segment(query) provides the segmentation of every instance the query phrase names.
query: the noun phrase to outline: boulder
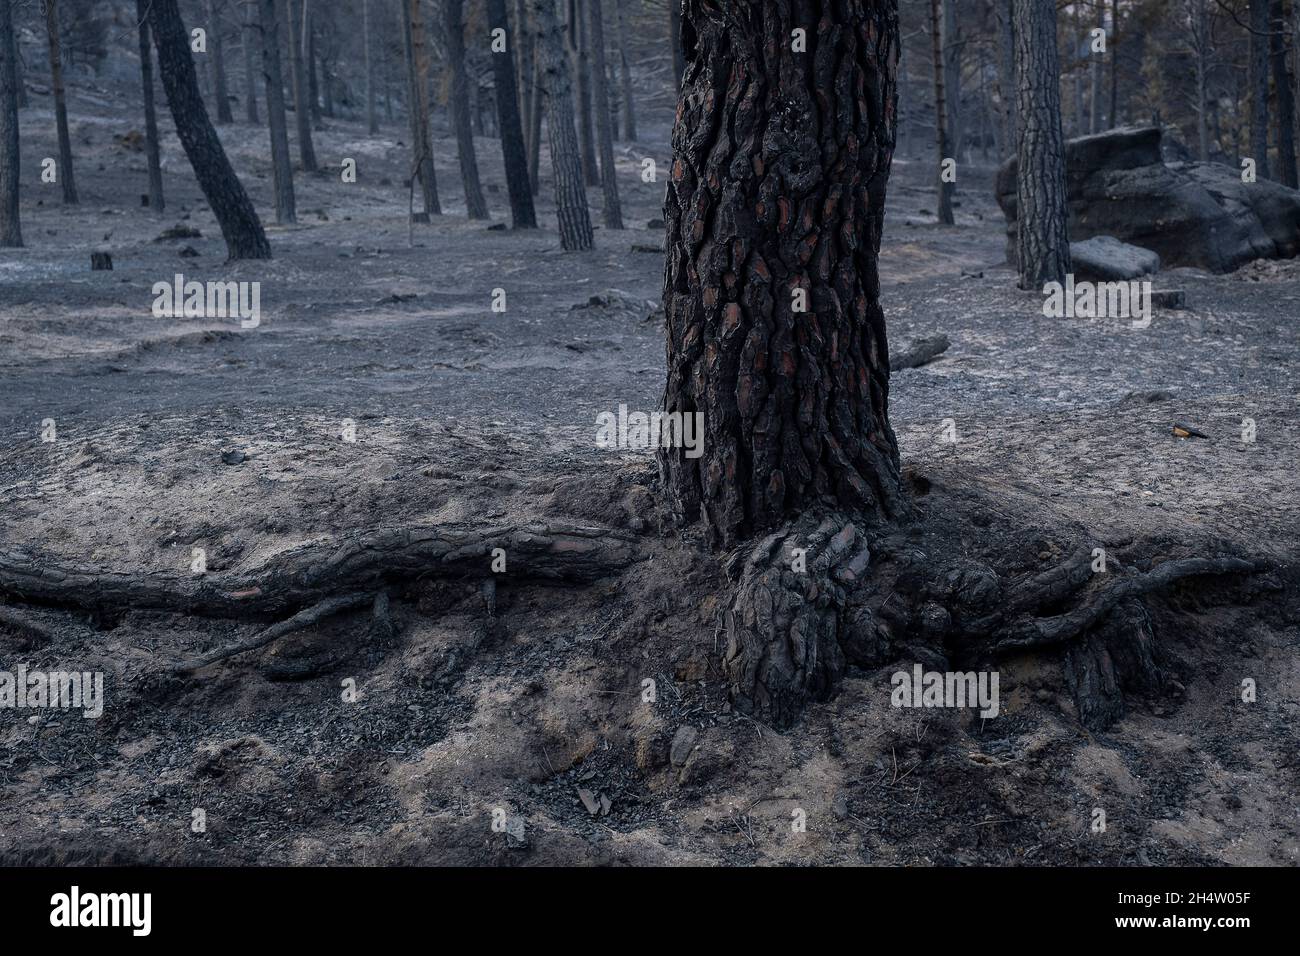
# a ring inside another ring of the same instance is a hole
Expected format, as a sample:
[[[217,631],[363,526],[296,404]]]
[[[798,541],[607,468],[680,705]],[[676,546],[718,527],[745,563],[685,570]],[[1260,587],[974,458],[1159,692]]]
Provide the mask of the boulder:
[[[1090,239],[1069,243],[1073,272],[1077,278],[1093,281],[1115,281],[1130,280],[1158,272],[1160,267],[1160,257],[1152,251],[1123,242],[1111,236],[1097,236]]]
[[[1163,162],[1159,127],[1118,129],[1069,141],[1066,146],[1066,185],[1069,208],[1069,234],[1075,242],[1105,235],[1156,253],[1165,266],[1190,266],[1226,273],[1253,259],[1291,257],[1300,252],[1300,192],[1266,180],[1243,184],[1239,169],[1215,163]],[[1008,221],[1008,261],[1015,265],[1016,195],[1016,162],[1013,157],[1001,166],[996,182],[997,199]]]

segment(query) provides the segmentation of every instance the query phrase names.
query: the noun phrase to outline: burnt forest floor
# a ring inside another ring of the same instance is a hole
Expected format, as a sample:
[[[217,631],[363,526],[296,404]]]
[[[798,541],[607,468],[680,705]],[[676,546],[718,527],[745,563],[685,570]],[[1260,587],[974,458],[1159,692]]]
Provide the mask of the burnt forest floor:
[[[539,232],[520,234],[465,220],[451,137],[435,129],[445,215],[407,235],[404,131],[367,139],[360,124],[329,120],[315,142],[324,174],[297,177],[299,225],[268,228],[275,259],[226,265],[224,245],[165,118],[166,216],[142,209],[144,154],[123,138],[139,124],[126,105],[82,89],[72,120],[82,205],[63,208],[56,186],[36,186],[42,156],[54,155],[53,123],[40,98],[23,115],[25,249],[0,256],[0,545],[66,563],[136,572],[187,569],[194,546],[206,549],[210,570],[237,569],[296,544],[364,527],[561,519],[621,528],[640,537],[647,560],[590,587],[502,583],[491,629],[477,587],[418,581],[394,596],[395,637],[371,638],[363,611],[338,616],[154,695],[148,675],[174,661],[252,633],[256,624],[137,610],[109,620],[54,608],[29,609],[59,639],[36,644],[0,626],[0,665],[106,671],[105,716],[0,709],[0,862],[879,864],[1300,863],[1300,617],[1294,593],[1245,596],[1184,586],[1150,602],[1177,687],[1157,700],[1131,699],[1128,715],[1102,734],[1082,730],[1051,655],[1006,661],[999,718],[889,706],[891,666],[855,674],[785,734],[729,712],[713,630],[726,589],[718,564],[692,537],[660,528],[653,454],[594,446],[597,413],[656,408],[664,380],[659,183],[640,182],[642,157],[667,168],[667,116],[642,118],[659,137],[618,147],[627,231],[597,230],[595,252],[561,252],[545,176]],[[1042,570],[1094,542],[1153,561],[1214,551],[1261,557],[1289,569],[1300,537],[1296,372],[1300,349],[1300,270],[1288,262],[1219,277],[1177,269],[1156,285],[1185,290],[1189,309],[1157,312],[1149,329],[1041,316],[1041,296],[1015,291],[987,167],[962,173],[956,227],[937,227],[926,167],[896,163],[880,267],[892,346],[942,332],[953,344],[936,363],[894,374],[890,411],[918,506],[914,545],[939,563],[978,553],[1014,574]],[[175,275],[261,282],[262,325],[153,317],[151,286]],[[264,218],[271,204],[265,131],[236,125],[222,135]],[[496,140],[478,141],[494,224],[509,222]],[[668,744],[686,724],[699,733],[670,761]],[[1173,421],[1191,423],[1209,439],[1175,439]],[[112,253],[113,271],[89,271],[94,249]],[[343,157],[358,159],[359,183],[339,181]],[[1258,682],[1258,701],[1240,701],[1245,677]],[[42,420],[54,419],[58,441],[40,441]],[[1106,810],[1107,832],[1089,830],[1096,807]],[[1257,422],[1256,442],[1239,439],[1244,418]],[[178,224],[200,236],[157,240]],[[361,698],[342,701],[345,679],[354,678]],[[656,702],[642,702],[644,679],[656,680]],[[492,312],[493,289],[505,289],[506,311]],[[206,832],[191,832],[194,809],[205,811]],[[340,441],[344,420],[356,423],[357,441]]]

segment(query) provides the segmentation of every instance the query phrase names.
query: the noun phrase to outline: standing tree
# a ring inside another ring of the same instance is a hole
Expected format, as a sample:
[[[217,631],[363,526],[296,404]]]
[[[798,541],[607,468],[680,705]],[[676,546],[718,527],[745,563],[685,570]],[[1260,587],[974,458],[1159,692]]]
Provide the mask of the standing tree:
[[[1097,134],[1103,130],[1102,118],[1102,63],[1104,54],[1090,51],[1090,133]],[[1096,14],[1096,28],[1104,31],[1105,23],[1105,7],[1102,0],[1095,0]]]
[[[687,0],[683,12],[687,68],[673,138],[673,160],[665,205],[667,252],[664,299],[668,351],[664,411],[703,415],[702,454],[695,458],[682,446],[659,453],[666,493],[680,519],[702,522],[714,546],[725,548],[790,522],[850,561],[841,573],[860,575],[867,565],[853,522],[821,525],[827,509],[855,519],[884,520],[905,512],[896,441],[888,420],[889,361],[877,266],[887,183],[893,151],[899,33],[896,3],[861,0],[822,0],[801,4]],[[751,551],[736,598],[724,617],[727,646],[724,660],[734,700],[740,709],[785,726],[807,698],[826,693],[845,666],[834,623],[842,599],[835,583],[797,585],[799,595],[783,588],[779,532]],[[794,29],[806,30],[808,53],[791,50]]]
[[[376,135],[379,131],[379,126],[376,108],[376,94],[375,71],[372,53],[372,45],[370,11],[370,0],[362,0],[362,17],[363,23],[362,38],[366,79],[366,102],[368,131],[371,136]]]
[[[0,0],[0,247],[14,248],[23,246],[20,222],[20,147],[18,117],[18,55],[12,16],[12,8],[15,0]]]
[[[948,128],[949,116],[945,93],[946,68],[944,52],[946,39],[943,29],[944,20],[943,5],[950,4],[953,0],[930,0],[930,23],[932,66],[934,81],[935,124],[937,155],[936,161],[937,213],[939,224],[954,225],[952,201],[953,183],[944,181],[943,161],[952,157]]]
[[[489,212],[481,187],[474,145],[465,57],[463,7],[463,0],[443,0],[444,24],[444,38],[450,75],[449,105],[457,142],[459,163],[466,200],[467,214],[470,219],[488,219]]]
[[[229,102],[222,30],[217,0],[207,0],[208,61],[211,73],[211,86],[216,103],[217,121],[220,125],[234,122]]]
[[[293,171],[288,137],[283,75],[280,57],[279,22],[276,0],[259,0],[262,41],[262,60],[266,91],[266,108],[270,138],[277,223],[288,224],[296,222],[296,205],[293,180]]]
[[[567,34],[573,66],[574,96],[583,171],[586,184],[592,186],[601,184],[592,118],[591,77],[588,52],[589,43],[584,6],[588,0],[567,0]]]
[[[318,169],[313,143],[305,45],[303,28],[305,11],[302,0],[286,0],[287,8],[289,63],[301,168],[304,172],[311,173]]]
[[[161,214],[165,207],[160,160],[160,149],[154,97],[154,80],[148,21],[148,0],[136,0],[136,15],[138,26],[138,39],[141,67],[148,178],[148,193],[150,209],[156,214]]]
[[[684,78],[685,60],[683,53],[681,33],[682,26],[681,13],[683,0],[666,0],[669,13],[669,25],[668,29],[671,52],[671,61],[675,92],[680,94]]]
[[[1269,0],[1249,0],[1249,37],[1248,80],[1250,95],[1250,151],[1256,163],[1256,172],[1260,179],[1271,179],[1268,151],[1269,103]]]
[[[56,0],[45,0],[45,16],[56,122],[59,156],[57,174],[61,186],[64,204],[78,204],[78,196],[75,180],[66,105],[58,8]]]
[[[255,126],[260,124],[256,95],[257,75],[256,67],[257,55],[257,0],[243,0],[243,14],[241,36],[241,44],[244,62],[246,89],[246,118],[248,123]]]
[[[162,82],[167,95],[175,127],[206,199],[218,221],[227,245],[229,259],[270,258],[271,250],[253,205],[230,164],[203,103],[189,46],[189,35],[183,23],[175,0],[148,0],[150,28],[154,39]]]
[[[602,0],[589,0],[590,42],[593,53],[593,90],[603,193],[603,219],[605,228],[619,230],[624,229],[616,173],[614,165],[613,126],[605,57]]]
[[[582,171],[575,123],[571,82],[554,0],[530,0],[536,37],[535,47],[547,100],[547,123],[558,221],[562,247],[567,250],[587,250],[593,246],[593,233]]]
[[[510,32],[506,0],[486,0],[489,31],[504,30],[509,38],[509,48],[504,52],[494,52],[492,56],[498,122],[507,186],[511,205],[512,223],[514,229],[535,228],[537,224],[529,176],[528,161],[520,115],[515,75],[515,61],[509,49],[523,46],[519,32]]]
[[[403,26],[408,82],[408,113],[412,142],[411,180],[419,180],[422,189],[423,211],[420,215],[412,214],[412,220],[427,221],[430,215],[441,215],[432,150],[428,103],[428,83],[429,67],[425,33],[420,8],[420,0],[403,0]]]
[[[1071,267],[1067,230],[1068,213],[1065,180],[1065,158],[1060,103],[1055,1],[1051,0],[1014,0],[1017,99],[1020,128],[1017,154],[1017,254],[1021,289],[1040,289],[1047,281],[1063,282]]]
[[[630,142],[637,140],[637,132],[633,86],[626,43],[626,38],[623,14],[623,0],[614,0],[614,8],[616,16],[616,43],[618,51],[623,105],[622,115],[623,119],[623,139]]]
[[[1271,13],[1272,17],[1270,43],[1274,89],[1276,101],[1276,141],[1278,157],[1278,181],[1290,188],[1297,188],[1296,146],[1295,139],[1295,103],[1293,85],[1287,61],[1287,18],[1283,0],[1273,0]]]

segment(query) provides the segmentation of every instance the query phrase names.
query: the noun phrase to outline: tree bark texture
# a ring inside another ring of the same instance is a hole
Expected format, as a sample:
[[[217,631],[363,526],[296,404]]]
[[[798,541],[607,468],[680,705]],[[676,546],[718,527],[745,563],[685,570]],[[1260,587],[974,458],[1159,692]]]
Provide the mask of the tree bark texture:
[[[51,81],[55,112],[59,155],[57,174],[65,204],[77,204],[78,200],[67,115],[65,89],[63,77],[61,42],[57,0],[46,0],[45,13],[51,74]]]
[[[302,0],[286,0],[287,14],[289,60],[300,161],[303,172],[312,173],[318,169],[313,142],[306,59],[302,28]]]
[[[23,247],[20,219],[20,147],[18,112],[18,57],[12,15],[15,0],[0,0],[0,247],[13,248]]]
[[[207,55],[211,72],[211,86],[216,106],[217,121],[220,125],[233,123],[233,117],[230,109],[221,22],[217,0],[207,0]]]
[[[466,71],[464,37],[463,0],[443,0],[444,26],[444,37],[451,83],[449,103],[457,143],[459,164],[466,202],[467,214],[470,219],[489,219],[489,213],[480,182],[472,129],[468,79]]]
[[[603,196],[603,220],[605,228],[615,230],[624,229],[615,167],[613,142],[615,134],[611,112],[611,93],[607,80],[608,74],[605,54],[602,0],[588,0],[589,35],[592,52],[593,93]]]
[[[593,246],[593,234],[581,165],[580,149],[575,126],[572,87],[554,0],[530,0],[536,34],[536,50],[547,98],[547,124],[561,245],[566,250],[586,250]]]
[[[497,114],[507,186],[511,207],[513,229],[536,228],[537,224],[529,175],[528,160],[520,114],[515,73],[515,59],[510,50],[523,46],[521,30],[510,31],[506,0],[486,0],[489,32],[499,28],[507,31],[510,47],[506,53],[492,53]]]
[[[258,14],[255,0],[242,0],[242,8],[243,18],[242,22],[241,43],[244,62],[246,86],[246,121],[253,126],[261,125],[257,103],[257,74],[256,65],[258,54],[257,46]]]
[[[1288,67],[1286,41],[1287,20],[1283,0],[1273,0],[1270,43],[1274,90],[1276,99],[1277,155],[1277,181],[1290,188],[1297,188],[1296,148],[1295,143],[1295,105],[1292,80]]]
[[[154,75],[148,21],[148,0],[136,0],[136,15],[138,23],[138,42],[141,65],[142,95],[145,123],[146,154],[148,174],[148,192],[150,209],[156,215],[160,215],[165,208],[160,160],[160,148],[154,96]]]
[[[277,0],[259,0],[259,9],[262,44],[262,61],[266,92],[266,108],[270,138],[277,224],[291,224],[296,222],[296,207],[287,123],[283,75],[280,57],[279,20],[277,13]]]
[[[404,0],[403,22],[408,78],[408,111],[412,141],[412,176],[421,183],[424,216],[441,214],[432,149],[429,112],[428,87],[429,66],[426,36],[420,8],[420,0]]]
[[[935,162],[937,197],[937,217],[941,224],[952,225],[954,221],[952,202],[953,184],[943,181],[942,164],[945,159],[953,158],[948,126],[949,114],[946,99],[946,74],[944,55],[943,4],[952,0],[930,0],[930,22],[932,66],[934,81],[934,104],[937,158]]]
[[[633,90],[633,84],[627,51],[625,25],[623,15],[623,0],[614,0],[614,8],[616,16],[616,38],[620,70],[619,74],[623,104],[622,118],[623,126],[623,140],[633,143],[637,138],[636,111]]]
[[[1250,94],[1250,144],[1251,154],[1255,160],[1257,177],[1264,179],[1271,179],[1268,151],[1269,106],[1268,102],[1269,90],[1269,0],[1249,0],[1249,21],[1251,29],[1249,40],[1248,73],[1248,83]]]

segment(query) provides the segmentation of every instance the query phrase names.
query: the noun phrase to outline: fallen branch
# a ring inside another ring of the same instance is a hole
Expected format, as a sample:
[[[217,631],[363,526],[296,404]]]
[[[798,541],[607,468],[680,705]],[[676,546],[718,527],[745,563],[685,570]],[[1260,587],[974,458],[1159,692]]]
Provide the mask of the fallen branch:
[[[42,624],[33,619],[29,616],[15,609],[4,605],[0,605],[0,624],[35,638],[44,643],[54,641],[54,634]]]
[[[933,361],[950,347],[950,341],[946,335],[942,334],[936,336],[913,341],[910,347],[906,350],[890,356],[890,369],[892,373],[905,369],[921,367]]]

